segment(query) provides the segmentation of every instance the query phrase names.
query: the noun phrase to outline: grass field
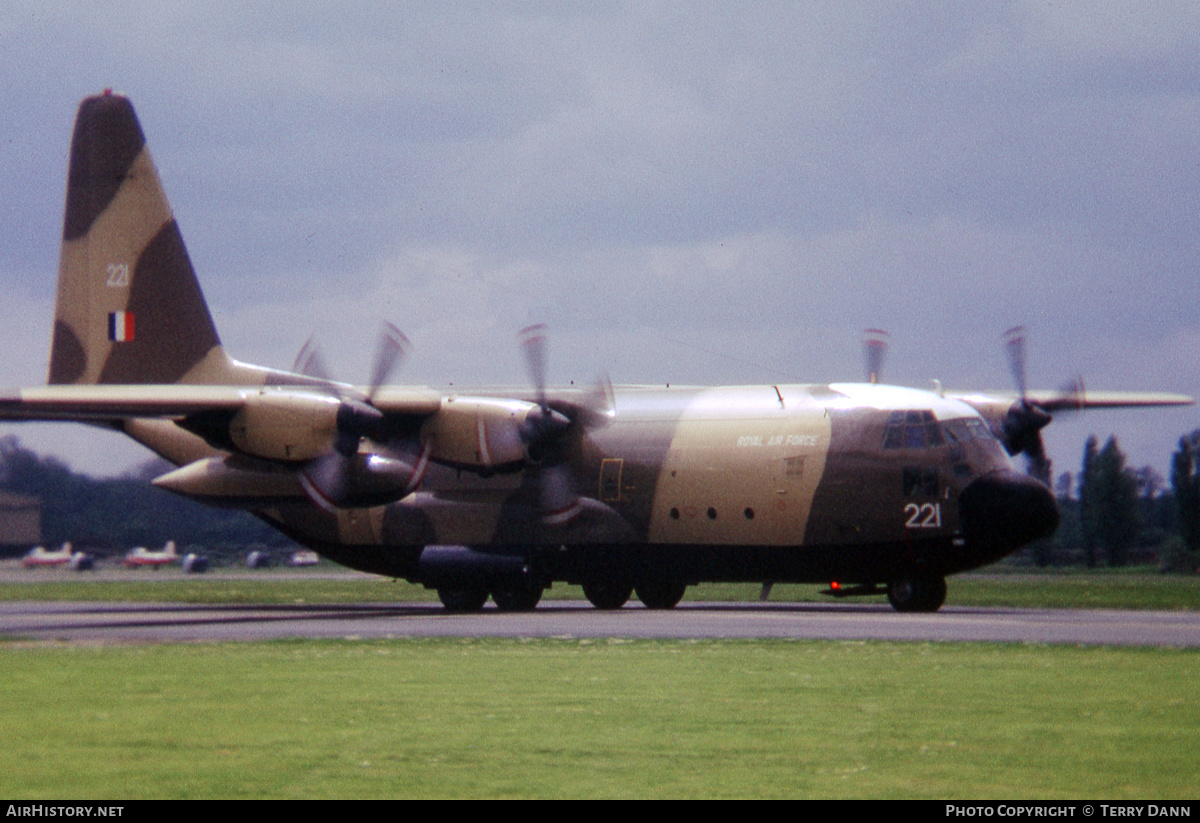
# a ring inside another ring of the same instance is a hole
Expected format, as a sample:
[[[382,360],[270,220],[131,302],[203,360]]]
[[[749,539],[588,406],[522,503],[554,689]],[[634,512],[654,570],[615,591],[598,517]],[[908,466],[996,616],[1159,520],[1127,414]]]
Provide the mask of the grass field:
[[[642,797],[1194,798],[1200,790],[1200,701],[1194,700],[1200,657],[1195,651],[1002,645],[752,641],[443,640],[299,641],[236,644],[30,647],[11,642],[0,648],[6,679],[5,719],[0,750],[0,795],[23,798]]]
[[[32,644],[11,638],[0,642],[6,701],[0,720],[0,795],[36,799],[420,797],[827,797],[1189,799],[1200,793],[1200,701],[1195,700],[1200,650],[965,644],[784,641],[629,641],[462,639],[371,641],[294,640],[259,643],[112,646]],[[106,580],[53,572],[0,585],[3,599],[155,600],[217,603],[394,602],[434,598],[420,587],[373,578],[253,576]],[[1200,579],[1127,573],[981,574],[950,579],[950,604],[1200,609]],[[756,599],[756,586],[696,586],[691,599]],[[776,586],[771,600],[823,600],[815,586]],[[555,587],[552,596],[581,597],[575,587]]]

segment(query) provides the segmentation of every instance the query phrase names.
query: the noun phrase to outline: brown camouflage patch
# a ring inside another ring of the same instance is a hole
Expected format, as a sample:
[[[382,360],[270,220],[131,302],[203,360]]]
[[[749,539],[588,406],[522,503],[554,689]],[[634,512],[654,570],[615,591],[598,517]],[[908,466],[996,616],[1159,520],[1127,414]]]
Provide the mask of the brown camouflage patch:
[[[81,104],[77,117],[72,141],[63,240],[70,240],[83,236],[116,195],[145,142],[144,137],[130,102],[124,97],[107,94],[88,98]]]
[[[220,342],[176,223],[172,218],[143,250],[138,260],[131,282],[128,309],[137,319],[137,332],[133,340],[113,347],[100,376],[100,383],[165,384],[179,381]]]
[[[70,384],[79,380],[86,371],[87,357],[83,346],[78,337],[69,326],[61,321],[56,321],[54,328],[50,366],[47,382],[51,385],[60,384]]]

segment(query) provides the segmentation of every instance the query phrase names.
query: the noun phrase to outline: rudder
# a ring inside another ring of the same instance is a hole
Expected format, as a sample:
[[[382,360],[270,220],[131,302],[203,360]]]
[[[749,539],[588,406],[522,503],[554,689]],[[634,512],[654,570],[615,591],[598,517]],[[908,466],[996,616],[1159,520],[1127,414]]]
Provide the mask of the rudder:
[[[108,93],[84,99],[79,108],[72,139],[56,303],[55,323],[48,378],[49,384],[146,384],[235,382],[233,368],[221,344],[129,99]]]

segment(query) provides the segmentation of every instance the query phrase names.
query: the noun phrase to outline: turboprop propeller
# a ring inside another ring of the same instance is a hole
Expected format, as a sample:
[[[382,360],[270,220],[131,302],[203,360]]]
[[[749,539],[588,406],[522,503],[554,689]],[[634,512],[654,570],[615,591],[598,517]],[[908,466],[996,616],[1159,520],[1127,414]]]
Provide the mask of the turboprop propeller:
[[[540,511],[543,522],[552,525],[561,525],[571,520],[580,511],[579,496],[566,463],[565,436],[573,423],[569,418],[550,407],[546,393],[546,356],[547,336],[545,324],[538,324],[524,328],[518,336],[529,376],[535,392],[537,411],[529,414],[520,432],[532,464],[531,469],[536,475]]]
[[[330,377],[319,350],[311,339],[301,349],[294,366],[296,372],[319,380],[323,388],[337,399],[336,432],[331,449],[308,462],[300,472],[300,481],[305,491],[314,502],[326,509],[352,508],[379,505],[396,500],[410,492],[420,480],[428,455],[424,450],[414,461],[379,452],[359,453],[363,439],[395,449],[395,433],[389,429],[387,418],[373,404],[376,394],[402,362],[411,345],[405,335],[391,323],[384,321],[366,395],[353,396],[351,387],[335,381]]]
[[[1029,474],[1049,485],[1051,466],[1040,432],[1050,423],[1054,412],[1080,408],[1084,390],[1082,380],[1077,378],[1058,392],[1057,396],[1034,402],[1028,393],[1026,375],[1026,330],[1023,325],[1008,329],[1004,336],[1009,365],[1019,397],[1006,412],[1001,422],[1001,440],[1010,455],[1025,454]]]
[[[546,391],[546,366],[547,328],[543,323],[524,328],[518,335],[528,374],[535,393],[536,409],[527,416],[520,433],[530,462],[529,469],[536,479],[542,521],[548,525],[562,525],[573,519],[581,509],[578,491],[567,464],[569,431],[576,425],[585,431],[606,426],[616,412],[612,385],[606,375],[601,375],[594,387],[569,409],[570,417],[550,406]]]

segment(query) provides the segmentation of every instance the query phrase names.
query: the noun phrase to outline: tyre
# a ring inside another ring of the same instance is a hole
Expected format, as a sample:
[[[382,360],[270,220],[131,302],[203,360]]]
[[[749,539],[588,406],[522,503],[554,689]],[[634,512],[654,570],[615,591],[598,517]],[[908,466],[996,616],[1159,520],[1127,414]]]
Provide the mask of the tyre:
[[[605,610],[614,610],[622,608],[630,597],[633,590],[633,585],[615,578],[605,577],[584,582],[582,587],[585,596],[595,608]]]
[[[488,591],[481,587],[467,587],[465,588],[442,588],[436,589],[439,599],[447,611],[458,613],[468,613],[481,611],[488,598]]]
[[[913,576],[888,583],[888,599],[893,608],[900,612],[936,612],[945,601],[947,591],[945,580],[942,576]]]
[[[544,587],[534,584],[519,584],[506,588],[499,588],[492,591],[492,598],[498,609],[505,612],[513,612],[530,611],[536,608],[544,591]]]
[[[681,581],[668,579],[664,580],[655,579],[641,581],[634,587],[638,598],[647,609],[666,610],[674,608],[681,600],[687,588],[687,584]]]

